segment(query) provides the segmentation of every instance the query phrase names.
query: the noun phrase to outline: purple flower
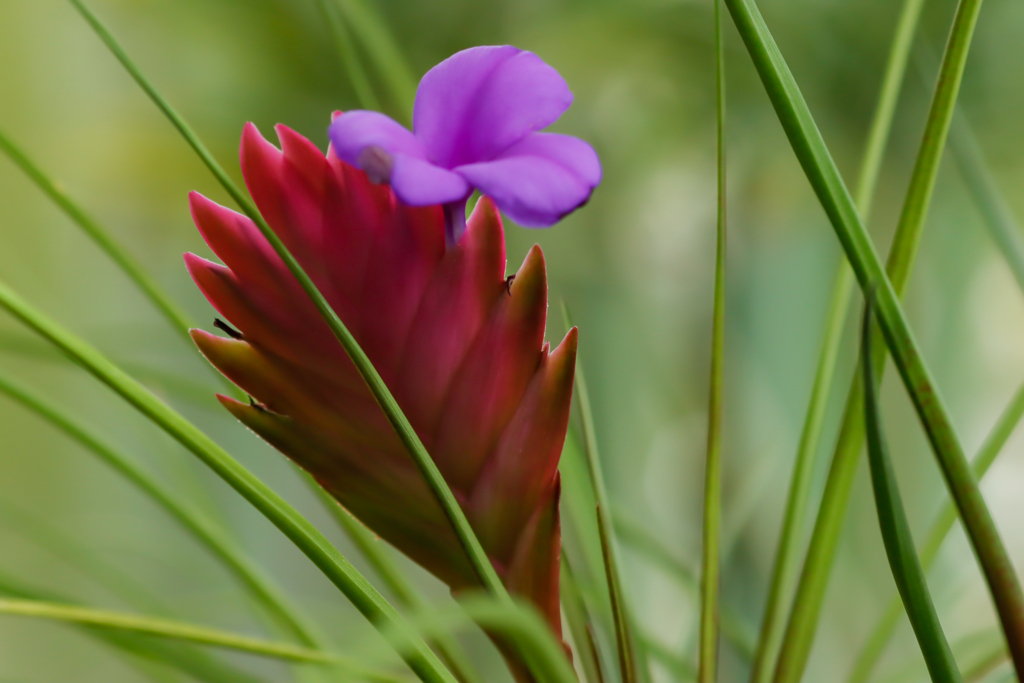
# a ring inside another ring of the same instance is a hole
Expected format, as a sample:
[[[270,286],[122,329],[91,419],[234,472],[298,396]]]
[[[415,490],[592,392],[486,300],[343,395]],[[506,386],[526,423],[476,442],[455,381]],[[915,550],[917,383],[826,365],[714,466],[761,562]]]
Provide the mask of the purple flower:
[[[465,203],[475,188],[492,199],[511,219],[527,227],[548,227],[586,202],[601,179],[601,165],[591,145],[575,137],[538,131],[554,123],[572,102],[572,94],[560,74],[534,54],[508,45],[475,47],[457,53],[431,69],[420,82],[415,101],[412,132],[379,112],[354,110],[337,117],[328,131],[337,156],[365,171],[375,182],[388,182],[400,200],[410,206],[444,205],[449,243],[454,245],[465,229]]]

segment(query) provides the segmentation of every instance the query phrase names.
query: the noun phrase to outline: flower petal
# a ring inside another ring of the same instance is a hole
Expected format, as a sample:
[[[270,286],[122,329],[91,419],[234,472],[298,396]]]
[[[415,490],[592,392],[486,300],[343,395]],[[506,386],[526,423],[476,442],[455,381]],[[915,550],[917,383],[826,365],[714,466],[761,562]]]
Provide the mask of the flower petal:
[[[427,158],[421,142],[407,129],[387,116],[376,111],[352,110],[335,117],[329,128],[329,136],[334,150],[338,157],[352,165],[361,168],[360,159],[368,147],[379,147],[390,155],[403,155],[421,159]]]
[[[530,133],[541,129],[556,121],[572,102],[572,93],[559,73],[534,54],[507,45],[474,47],[457,53],[431,69],[420,82],[414,108],[414,131],[425,147],[430,161],[447,168],[489,160]]]
[[[534,133],[507,149],[493,161],[460,166],[454,169],[484,194],[491,197],[502,211],[519,224],[528,227],[548,227],[587,202],[601,179],[602,170],[596,153],[588,143],[570,136],[547,133]]]
[[[391,187],[402,202],[410,206],[425,206],[443,204],[464,199],[471,193],[471,187],[461,175],[410,155],[396,154],[393,158],[390,180]]]

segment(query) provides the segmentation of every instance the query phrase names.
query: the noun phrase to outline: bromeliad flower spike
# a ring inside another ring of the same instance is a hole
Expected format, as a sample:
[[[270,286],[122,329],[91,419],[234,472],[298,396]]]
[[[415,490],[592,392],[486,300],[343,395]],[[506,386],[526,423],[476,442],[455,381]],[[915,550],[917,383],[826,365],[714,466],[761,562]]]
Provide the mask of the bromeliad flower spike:
[[[241,164],[246,183],[261,213],[306,270],[373,362],[445,477],[508,590],[532,601],[560,634],[558,587],[560,542],[558,461],[567,428],[577,342],[574,328],[553,351],[544,340],[547,299],[545,262],[539,246],[531,249],[513,281],[506,286],[503,230],[495,203],[485,197],[478,202],[465,231],[453,246],[446,247],[444,212],[441,206],[412,207],[330,151],[325,157],[312,143],[284,126],[277,127],[281,150],[267,142],[250,123],[242,135]],[[194,193],[190,205],[198,229],[225,266],[186,254],[189,273],[212,304],[238,331],[225,338],[194,329],[192,336],[206,358],[253,398],[248,404],[220,396],[221,403],[242,422],[313,475],[353,515],[458,591],[479,583],[448,520],[358,372],[289,271],[249,219]]]
[[[369,111],[351,111],[337,118],[330,127],[330,140],[341,159],[366,171],[373,180],[390,183],[397,196],[408,206],[443,205],[448,243],[455,244],[465,229],[465,203],[475,188],[492,199],[497,206],[517,223],[530,227],[548,227],[588,201],[602,174],[597,155],[587,142],[567,135],[537,132],[555,122],[570,107],[573,97],[561,75],[534,54],[508,45],[477,47],[461,51],[431,69],[421,81],[415,99],[412,132],[381,113]]]

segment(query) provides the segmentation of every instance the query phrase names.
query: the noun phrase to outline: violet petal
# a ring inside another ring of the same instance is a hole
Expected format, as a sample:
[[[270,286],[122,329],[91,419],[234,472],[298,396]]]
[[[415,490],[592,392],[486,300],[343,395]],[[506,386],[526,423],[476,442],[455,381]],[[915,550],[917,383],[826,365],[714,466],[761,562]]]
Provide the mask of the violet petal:
[[[334,119],[329,128],[329,135],[334,151],[341,159],[354,166],[361,168],[360,159],[367,148],[378,147],[392,157],[399,154],[422,159],[427,158],[422,144],[410,131],[385,115],[375,111],[353,110],[344,113]]]
[[[410,206],[424,206],[454,202],[468,197],[471,192],[470,186],[461,175],[412,156],[397,154],[393,158],[390,180],[391,187],[402,202]]]
[[[447,168],[491,159],[527,135],[553,123],[572,103],[572,93],[559,73],[534,54],[508,45],[475,47],[457,53],[434,67],[423,77],[417,92],[414,110],[414,128],[417,138],[422,140],[431,161]]]
[[[534,133],[512,146],[492,161],[459,166],[455,170],[484,194],[492,198],[497,206],[513,220],[526,227],[548,227],[586,202],[601,179],[601,167],[596,153],[590,145],[580,139],[564,135],[548,133]]]

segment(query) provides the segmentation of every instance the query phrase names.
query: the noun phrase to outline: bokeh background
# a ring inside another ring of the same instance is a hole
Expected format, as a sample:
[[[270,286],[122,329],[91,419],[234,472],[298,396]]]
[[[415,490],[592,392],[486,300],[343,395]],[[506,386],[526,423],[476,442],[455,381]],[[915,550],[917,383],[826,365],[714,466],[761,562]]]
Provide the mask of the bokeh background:
[[[507,227],[510,273],[535,241],[546,250],[553,303],[565,299],[578,323],[606,474],[616,513],[647,528],[689,566],[698,567],[714,248],[714,74],[711,1],[703,0],[365,0],[393,33],[415,76],[460,48],[506,42],[534,51],[564,74],[577,99],[555,129],[589,139],[602,155],[606,178],[589,205],[549,231]],[[800,170],[736,33],[727,27],[730,222],[728,280],[723,601],[757,631],[839,246]],[[0,126],[112,232],[193,317],[209,327],[214,313],[184,272],[182,252],[210,255],[190,221],[185,194],[192,189],[231,204],[202,165],[66,1],[0,0]],[[90,454],[6,399],[0,399],[0,583],[31,585],[97,606],[124,607],[79,566],[89,557],[160,596],[184,619],[253,634],[266,633],[235,582],[156,508]],[[93,6],[164,95],[182,112],[237,180],[237,145],[243,122],[254,121],[267,136],[282,121],[324,147],[330,111],[356,107],[355,96],[315,0],[94,0]],[[282,458],[231,419],[211,398],[217,384],[202,360],[174,334],[104,255],[5,158],[0,158],[0,279],[142,378],[326,530],[331,522]],[[909,316],[967,449],[972,454],[1024,377],[1024,299],[954,165],[945,159],[907,300]],[[362,618],[285,538],[189,455],[88,376],[42,346],[7,316],[0,316],[0,373],[17,377],[91,425],[227,524],[291,594],[313,612],[343,647],[372,633]],[[759,3],[848,182],[853,183],[900,3],[883,0],[765,0]],[[1020,54],[1024,3],[989,0],[982,13],[960,99],[996,179],[1014,213],[1024,218],[1023,61]],[[866,469],[861,466],[806,681],[839,681],[894,589],[880,541]],[[145,678],[122,657],[77,629],[22,618],[0,617],[0,682],[9,683],[137,681]],[[692,657],[698,605],[690,591],[625,544],[627,592],[644,633],[675,651]],[[946,492],[903,388],[891,372],[884,393],[886,427],[914,530],[920,539]],[[869,227],[880,250],[887,248],[922,130],[933,74],[909,70]],[[958,529],[944,547],[931,583],[947,632],[953,639],[994,624],[994,614],[970,549]],[[1024,568],[1024,439],[1012,438],[982,486],[1017,568]],[[856,352],[852,316],[815,478],[818,499]],[[924,680],[916,643],[904,623],[878,679]],[[953,0],[928,0],[919,40],[940,46],[955,7]],[[744,680],[747,664],[735,648],[724,645],[722,681]],[[232,657],[267,680],[285,680],[287,669],[255,658]],[[480,667],[499,667],[481,635],[474,636]],[[409,564],[422,587],[444,600],[442,587]],[[553,306],[548,336],[565,332]],[[331,531],[360,568],[356,552]]]

